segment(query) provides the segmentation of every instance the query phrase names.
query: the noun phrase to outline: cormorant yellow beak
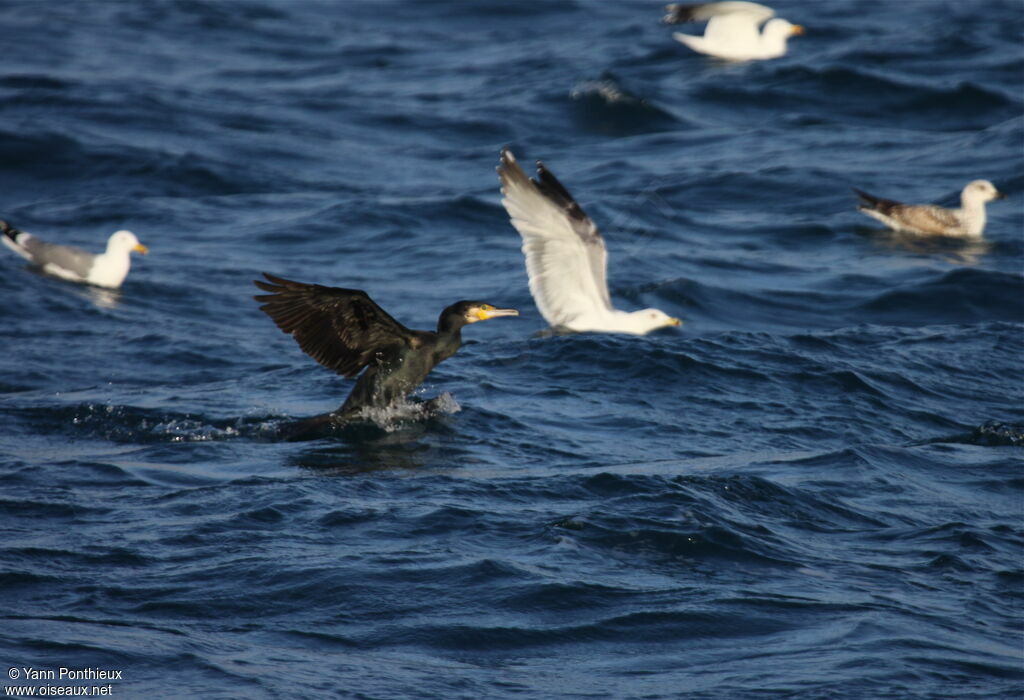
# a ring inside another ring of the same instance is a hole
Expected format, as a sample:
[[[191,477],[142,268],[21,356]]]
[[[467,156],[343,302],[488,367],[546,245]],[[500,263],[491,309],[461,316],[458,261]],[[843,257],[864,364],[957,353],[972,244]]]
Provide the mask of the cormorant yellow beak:
[[[669,319],[669,324],[673,326],[677,327],[681,326],[683,322],[680,319],[673,317]]]
[[[476,315],[479,320],[488,320],[492,318],[507,316],[517,316],[520,314],[517,310],[509,308],[507,309],[500,309],[488,305],[486,306],[478,307]]]
[[[805,28],[801,25],[793,25],[791,32],[792,35],[801,35],[805,34]]]
[[[140,243],[133,247],[132,251],[138,252],[144,255],[149,252],[147,247]]]

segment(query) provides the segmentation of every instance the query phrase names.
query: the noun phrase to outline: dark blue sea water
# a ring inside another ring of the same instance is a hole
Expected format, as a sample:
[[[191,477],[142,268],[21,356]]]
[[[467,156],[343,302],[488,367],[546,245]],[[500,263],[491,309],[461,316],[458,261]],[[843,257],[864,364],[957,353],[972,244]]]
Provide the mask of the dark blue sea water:
[[[785,58],[756,64],[720,65],[672,41],[659,2],[0,0],[0,218],[43,237],[98,250],[114,229],[131,228],[150,249],[115,295],[37,275],[4,249],[0,258],[0,673],[38,669],[118,669],[115,697],[1013,698],[1024,692],[1024,280],[1024,7],[1019,0],[772,0],[783,16],[808,27]],[[451,394],[444,411],[304,443],[280,442],[274,432],[290,420],[337,408],[352,384],[318,366],[258,310],[251,281],[263,270],[310,282],[363,289],[409,327],[431,328],[441,307],[467,297],[520,308],[522,317],[468,327],[464,349],[432,373],[417,398]],[[528,293],[518,237],[501,206],[493,167],[506,144],[524,161],[543,158],[602,228],[610,251],[611,296],[622,309],[656,306],[685,320],[684,328],[640,337],[601,335],[537,336],[545,326]],[[1010,199],[992,204],[984,243],[916,243],[887,233],[856,211],[851,185],[903,201],[948,203],[971,178],[990,178]]]

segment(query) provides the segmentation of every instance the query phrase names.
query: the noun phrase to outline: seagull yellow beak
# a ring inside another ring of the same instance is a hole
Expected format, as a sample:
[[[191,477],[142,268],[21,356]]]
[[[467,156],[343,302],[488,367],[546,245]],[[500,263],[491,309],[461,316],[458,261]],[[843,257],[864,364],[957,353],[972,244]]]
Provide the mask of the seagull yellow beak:
[[[801,25],[793,25],[791,30],[791,34],[795,36],[797,35],[801,35],[805,34],[805,28]]]
[[[517,316],[520,314],[517,310],[509,308],[507,309],[502,309],[491,307],[482,307],[477,310],[477,318],[480,320],[488,320],[492,318],[507,316]]]
[[[672,326],[677,327],[681,326],[683,322],[680,319],[673,317],[669,319],[669,324]]]
[[[140,243],[133,247],[132,251],[138,252],[144,255],[148,254],[149,250],[145,245]]]

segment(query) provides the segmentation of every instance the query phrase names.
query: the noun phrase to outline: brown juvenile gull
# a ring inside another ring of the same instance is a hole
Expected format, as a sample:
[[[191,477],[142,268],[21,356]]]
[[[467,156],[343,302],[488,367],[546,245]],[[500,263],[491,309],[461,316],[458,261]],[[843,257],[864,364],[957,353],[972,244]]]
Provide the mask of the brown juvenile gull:
[[[1006,195],[998,191],[992,183],[986,180],[974,180],[965,186],[961,194],[961,208],[949,209],[934,205],[910,205],[874,196],[853,187],[860,200],[858,210],[896,230],[920,235],[971,238],[981,238],[986,224],[986,202],[998,199],[1004,199]]]

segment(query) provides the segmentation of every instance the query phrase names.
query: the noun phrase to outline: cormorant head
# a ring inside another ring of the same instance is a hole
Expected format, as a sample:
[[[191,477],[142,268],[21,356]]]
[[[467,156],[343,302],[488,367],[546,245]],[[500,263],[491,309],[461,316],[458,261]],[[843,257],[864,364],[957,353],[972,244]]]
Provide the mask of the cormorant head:
[[[504,316],[519,316],[519,311],[509,308],[497,308],[488,303],[480,301],[460,301],[447,307],[441,314],[438,323],[439,331],[458,329],[465,325]]]

